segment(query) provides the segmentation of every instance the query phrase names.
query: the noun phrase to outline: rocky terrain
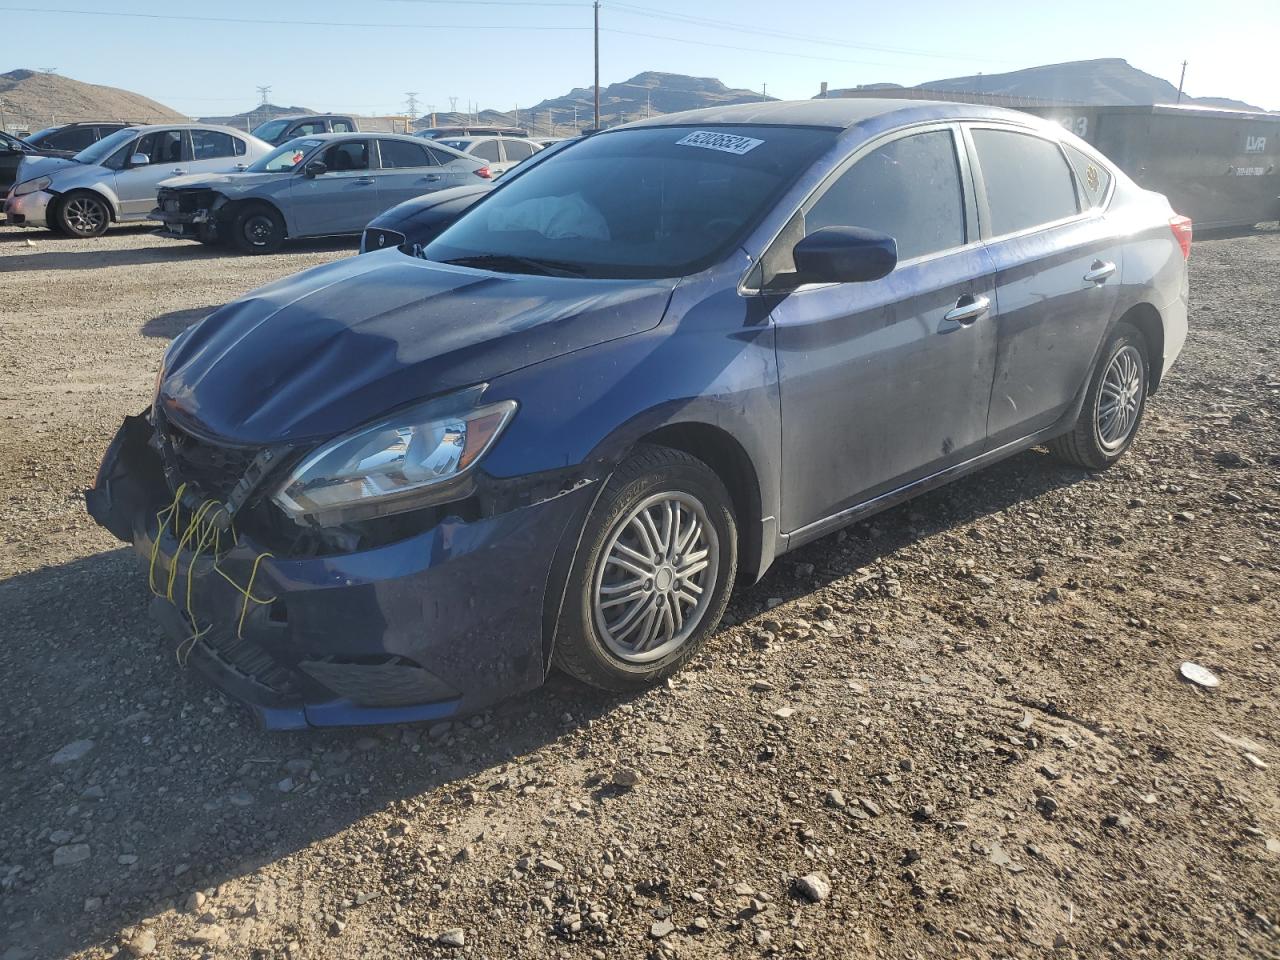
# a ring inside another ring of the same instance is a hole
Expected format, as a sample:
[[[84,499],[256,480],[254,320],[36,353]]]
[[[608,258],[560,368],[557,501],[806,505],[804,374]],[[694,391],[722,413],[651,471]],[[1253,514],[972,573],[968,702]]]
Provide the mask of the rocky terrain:
[[[1090,476],[1033,451],[784,557],[758,586],[737,591],[727,623],[699,660],[665,687],[623,700],[563,680],[458,724],[266,735],[237,706],[180,667],[145,617],[146,591],[132,555],[86,518],[82,495],[120,418],[145,406],[166,340],[213,307],[268,280],[352,251],[344,245],[311,245],[256,259],[222,255],[125,228],[83,243],[3,228],[0,247],[0,958],[471,958],[966,957],[1280,958],[1280,263],[1280,233],[1196,242],[1192,258],[1194,313],[1186,353],[1150,406],[1141,439],[1114,470]],[[1210,671],[1221,685],[1202,688],[1178,672],[1188,660]]]
[[[31,133],[46,126],[83,119],[98,120],[120,120],[133,123],[160,123],[170,121],[187,121],[186,117],[151,99],[133,92],[109,86],[87,83],[63,76],[27,69],[16,69],[0,75],[0,126],[16,129],[26,127]]]

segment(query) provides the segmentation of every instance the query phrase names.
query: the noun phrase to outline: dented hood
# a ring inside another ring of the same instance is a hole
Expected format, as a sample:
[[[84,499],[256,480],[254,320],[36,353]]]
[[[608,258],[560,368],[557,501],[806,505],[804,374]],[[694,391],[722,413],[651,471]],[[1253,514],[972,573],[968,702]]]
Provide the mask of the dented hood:
[[[259,444],[313,440],[344,432],[407,404],[500,376],[522,367],[655,327],[664,313],[676,280],[602,280],[504,274],[429,262],[390,250],[333,262],[264,287],[214,312],[178,342],[169,356],[158,399],[167,415],[196,432],[233,442]]]

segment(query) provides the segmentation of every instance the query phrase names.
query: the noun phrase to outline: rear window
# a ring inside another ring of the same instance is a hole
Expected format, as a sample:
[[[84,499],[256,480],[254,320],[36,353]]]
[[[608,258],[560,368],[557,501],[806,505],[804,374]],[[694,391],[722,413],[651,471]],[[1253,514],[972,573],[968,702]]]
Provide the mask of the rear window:
[[[1015,232],[1073,216],[1079,212],[1077,197],[1070,171],[1057,143],[1034,135],[1002,130],[975,128],[972,133],[989,207],[991,234],[997,236]]]
[[[488,161],[497,162],[500,160],[498,143],[494,140],[479,141],[470,152],[475,157]]]
[[[1073,168],[1085,202],[1090,209],[1101,206],[1107,195],[1113,177],[1104,166],[1070,145],[1063,145]]]
[[[419,167],[433,164],[424,147],[404,141],[384,139],[378,141],[381,155],[381,164],[384,169]]]

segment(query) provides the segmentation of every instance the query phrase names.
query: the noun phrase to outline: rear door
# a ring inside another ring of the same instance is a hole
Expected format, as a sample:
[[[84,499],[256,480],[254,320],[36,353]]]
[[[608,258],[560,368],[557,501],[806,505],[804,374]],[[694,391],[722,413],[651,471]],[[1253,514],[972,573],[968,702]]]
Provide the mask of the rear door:
[[[338,140],[321,150],[315,158],[326,164],[326,172],[314,177],[307,177],[304,172],[306,164],[295,174],[290,194],[296,236],[316,236],[360,232],[369,221],[380,212],[377,182],[373,174],[370,139],[361,137]]]
[[[783,486],[782,529],[790,534],[863,502],[978,455],[984,447],[995,350],[992,268],[978,234],[974,196],[956,124],[942,124],[891,135],[861,149],[789,223],[764,258],[764,280],[795,270],[790,250],[802,236],[825,226],[857,226],[885,232],[897,240],[900,262],[891,274],[875,282],[804,285],[783,296],[773,313],[781,385]]]
[[[1116,308],[1122,252],[1102,211],[1096,187],[1091,198],[1086,183],[1078,189],[1076,176],[1059,141],[1023,127],[967,123],[966,135],[972,147],[980,213],[986,245],[996,269],[997,349],[988,428],[992,448],[1050,427],[1069,410],[1089,374],[1102,337]],[[1090,177],[1086,163],[1080,175]],[[1101,170],[1093,170],[1101,185]]]
[[[378,176],[379,207],[384,210],[404,201],[451,185],[449,172],[438,164],[434,155],[425,145],[392,138],[378,138],[378,145],[381,162],[381,170]]]
[[[205,129],[193,129],[189,131],[190,137],[190,162],[186,165],[191,173],[232,172],[245,166],[243,159],[247,150],[244,141],[224,131]]]
[[[475,157],[485,162],[495,176],[506,170],[501,158],[500,148],[497,139],[482,139],[474,142],[465,151]]]
[[[115,174],[116,193],[120,203],[121,218],[144,218],[155,206],[157,188],[160,181],[188,172],[186,164],[189,160],[189,142],[183,129],[152,131],[141,136],[131,148],[132,152],[126,156],[126,165]],[[135,166],[131,164],[133,156],[146,157],[146,162]]]
[[[503,172],[532,156],[535,150],[533,145],[523,140],[504,139],[499,141],[503,149],[504,159]]]

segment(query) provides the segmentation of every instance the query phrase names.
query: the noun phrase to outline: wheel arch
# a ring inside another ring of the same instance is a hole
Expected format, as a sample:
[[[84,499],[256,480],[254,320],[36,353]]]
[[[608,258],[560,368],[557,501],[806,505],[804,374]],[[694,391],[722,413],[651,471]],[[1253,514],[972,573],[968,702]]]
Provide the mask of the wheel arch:
[[[271,200],[260,196],[251,196],[239,198],[229,199],[217,209],[217,216],[220,223],[230,225],[241,210],[256,207],[263,207],[273,212],[279,217],[284,227],[284,238],[290,238],[289,219],[279,205]]]
[[[119,222],[119,211],[116,199],[110,192],[91,186],[79,186],[56,194],[57,207],[53,211],[53,215],[57,215],[62,204],[68,199],[81,194],[88,194],[104,202],[108,210],[111,223]]]
[[[1117,323],[1127,323],[1139,330],[1147,344],[1149,365],[1149,394],[1154,394],[1159,387],[1163,371],[1163,365],[1165,333],[1163,320],[1158,310],[1150,303],[1142,302],[1132,306],[1119,317]]]

